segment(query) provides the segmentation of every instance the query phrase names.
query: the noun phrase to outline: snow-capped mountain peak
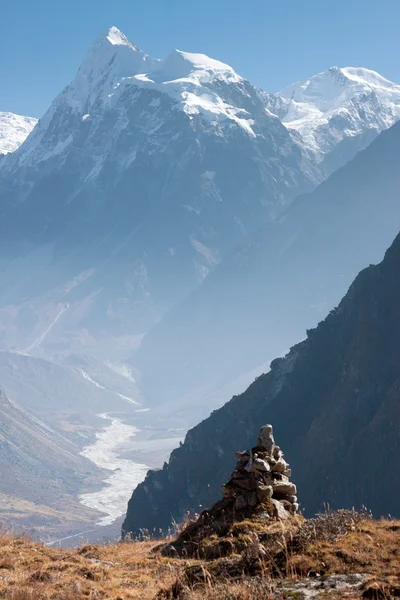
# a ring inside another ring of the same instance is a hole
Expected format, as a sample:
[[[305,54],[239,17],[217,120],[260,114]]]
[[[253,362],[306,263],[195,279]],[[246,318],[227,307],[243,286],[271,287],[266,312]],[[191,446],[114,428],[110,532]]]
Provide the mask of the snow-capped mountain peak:
[[[164,60],[159,64],[158,71],[160,78],[172,80],[177,80],[187,78],[196,79],[205,82],[210,81],[216,78],[231,82],[240,82],[242,79],[234,70],[231,66],[200,53],[192,53],[175,50]]]
[[[372,70],[361,67],[341,67],[335,66],[304,81],[295,83],[269,99],[269,109],[280,118],[289,130],[298,132],[304,144],[315,156],[318,162],[322,162],[329,156],[324,168],[326,176],[355,156],[357,152],[363,149],[383,130],[393,125],[400,116],[400,86]]]
[[[375,71],[361,67],[336,67],[334,68],[340,70],[344,77],[355,85],[362,85],[374,88],[376,92],[382,91],[389,93],[394,90],[398,92],[400,86],[384,77]]]
[[[155,64],[153,71],[142,72],[130,77],[122,78],[110,97],[110,102],[117,104],[120,100],[121,95],[130,87],[151,90],[156,93],[169,96],[173,101],[176,107],[180,109],[191,119],[195,116],[199,116],[208,124],[219,130],[221,123],[230,123],[238,126],[251,136],[255,135],[252,126],[254,121],[251,114],[251,103],[249,99],[248,83],[241,77],[228,65],[202,54],[185,52],[178,50],[173,50],[166,59]],[[259,109],[263,112],[262,100],[258,98]]]
[[[114,89],[120,81],[136,74],[155,70],[160,61],[154,60],[129,41],[127,37],[119,30],[113,26],[101,34],[90,47],[73,81],[56,97],[51,106],[40,121],[29,141],[20,151],[14,155],[13,160],[5,165],[5,169],[12,168],[14,160],[26,165],[36,161],[46,160],[51,156],[55,156],[61,154],[69,147],[73,140],[72,131],[76,129],[80,122],[103,112],[108,105]],[[62,123],[58,122],[61,117]]]
[[[131,76],[154,69],[158,61],[154,61],[146,54],[140,51],[138,47],[129,41],[125,35],[114,26],[99,36],[89,50],[74,79],[66,91],[66,98],[72,108],[87,115],[100,97],[103,103],[113,88],[121,78]]]
[[[0,112],[0,154],[5,154],[13,152],[22,144],[35,126],[38,120],[32,117],[27,117],[8,112]]]
[[[95,345],[101,330],[109,329],[118,346],[124,337],[137,339],[171,306],[192,291],[230,250],[247,239],[251,231],[278,214],[299,192],[309,190],[320,178],[314,162],[275,116],[266,111],[266,95],[238,75],[231,67],[205,55],[174,50],[161,62],[148,57],[113,27],[95,40],[73,81],[59,94],[26,143],[16,152],[2,160],[0,195],[3,229],[2,248],[31,245],[33,251],[24,263],[24,272],[31,273],[27,288],[32,280],[43,282],[33,313],[47,311],[43,321],[34,317],[28,331],[2,343],[27,349],[41,346],[65,331],[64,347],[75,344],[75,330],[87,349],[93,343],[84,341],[86,327]],[[0,318],[3,303],[11,310],[11,302],[4,274],[0,296]],[[11,260],[7,278],[16,281],[16,266]],[[24,294],[14,286],[17,304]],[[13,226],[3,225],[5,214]],[[43,300],[49,292],[52,300]]]
[[[106,37],[109,43],[113,45],[119,45],[128,46],[134,48],[135,50],[139,50],[139,48],[129,41],[127,37],[115,26],[111,26],[101,37]]]
[[[368,92],[374,92],[379,96],[390,100],[393,96],[400,97],[400,86],[388,80],[375,71],[360,67],[339,67],[335,66],[304,81],[295,83],[281,91],[279,95],[286,99],[290,99],[296,102],[306,103],[322,112],[326,112],[339,107],[346,101],[361,93]]]

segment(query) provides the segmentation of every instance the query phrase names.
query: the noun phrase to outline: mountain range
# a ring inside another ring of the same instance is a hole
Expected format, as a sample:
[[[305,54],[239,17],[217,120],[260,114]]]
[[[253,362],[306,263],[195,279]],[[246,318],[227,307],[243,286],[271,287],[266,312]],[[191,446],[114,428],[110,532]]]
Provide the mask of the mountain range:
[[[165,314],[200,286],[219,263],[223,263],[233,249],[252,240],[254,229],[281,216],[296,196],[316,186],[334,167],[326,169],[328,159],[340,166],[398,118],[399,87],[370,70],[349,68],[332,69],[274,95],[257,88],[227,65],[204,55],[174,50],[165,60],[151,59],[114,26],[99,37],[89,51],[73,81],[58,96],[19,149],[3,158],[0,165],[1,257],[0,320],[9,324],[0,331],[0,346],[45,356],[75,353],[122,361],[131,355],[143,337]],[[299,113],[308,124],[299,125]]]
[[[152,60],[113,27],[94,43],[72,83],[58,96],[23,145],[3,161],[0,171],[1,251],[4,278],[0,293],[1,315],[10,325],[2,334],[2,347],[16,346],[20,351],[40,345],[47,353],[102,350],[115,346],[115,353],[124,354],[126,339],[145,333],[165,311],[197,286],[234,245],[244,240],[259,223],[282,211],[299,191],[312,188],[320,180],[314,161],[277,118],[265,109],[265,95],[228,66],[203,55],[174,51],[163,61]],[[29,277],[15,283],[15,272],[30,272]]]
[[[375,72],[361,67],[334,67],[273,95],[258,88],[228,65],[202,54],[173,50],[163,61],[150,57],[112,26],[93,43],[72,82],[57,96],[41,120],[0,113],[0,379],[8,460],[0,461],[0,481],[9,464],[19,464],[21,485],[12,501],[27,501],[26,490],[31,489],[26,443],[33,444],[32,460],[40,482],[47,476],[65,480],[62,494],[73,498],[92,475],[80,453],[103,429],[102,412],[119,413],[121,427],[140,424],[143,435],[124,456],[153,466],[180,432],[222,404],[237,384],[241,389],[277,355],[282,355],[337,304],[360,269],[379,260],[400,228],[399,187],[400,87]],[[342,344],[345,327],[356,335],[356,323],[337,321],[337,338],[330,330],[334,315],[316,329],[319,345],[313,346],[313,333],[243,394],[191,432],[163,470],[151,473],[132,498],[126,523],[127,530],[166,525],[168,520],[207,501],[191,478],[186,458],[204,461],[206,440],[214,447],[221,418],[244,446],[267,415],[265,397],[274,398],[274,423],[285,417],[280,404],[293,406],[294,421],[302,417],[285,386],[293,365],[299,399],[312,392],[302,380],[308,377],[325,344]],[[213,495],[227,466],[223,443],[219,463],[203,469]],[[318,483],[305,501],[311,511],[333,489]],[[320,364],[320,389],[328,395],[339,393],[323,383],[329,364]],[[76,480],[64,471],[66,451],[72,451]],[[38,500],[53,510],[56,491]],[[285,447],[294,452],[305,440],[294,437]],[[242,403],[254,406],[254,412],[241,419]],[[48,436],[54,436],[55,455],[48,458]],[[343,413],[350,416],[351,393],[344,398]],[[144,439],[153,460],[142,460]],[[335,354],[334,374],[345,368]],[[379,510],[387,510],[371,494],[371,503]],[[366,272],[386,273],[383,264]],[[341,487],[337,498],[350,501]],[[93,510],[81,518],[93,522]],[[324,406],[318,427],[325,426]],[[362,459],[362,451],[355,445],[355,455]],[[61,516],[61,526],[73,526]],[[313,398],[309,412],[317,406]]]

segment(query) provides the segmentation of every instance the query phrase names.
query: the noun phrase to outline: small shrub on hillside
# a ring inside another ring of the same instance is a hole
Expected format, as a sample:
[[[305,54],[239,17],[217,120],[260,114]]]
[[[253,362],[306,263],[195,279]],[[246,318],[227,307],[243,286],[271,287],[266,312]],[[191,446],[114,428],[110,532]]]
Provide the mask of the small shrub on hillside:
[[[372,519],[371,513],[364,508],[360,511],[343,509],[336,511],[332,511],[328,509],[323,513],[317,514],[315,518],[307,519],[300,527],[296,538],[301,548],[305,548],[309,545],[317,541],[323,541],[332,542],[350,531],[354,531],[359,523],[368,519]]]

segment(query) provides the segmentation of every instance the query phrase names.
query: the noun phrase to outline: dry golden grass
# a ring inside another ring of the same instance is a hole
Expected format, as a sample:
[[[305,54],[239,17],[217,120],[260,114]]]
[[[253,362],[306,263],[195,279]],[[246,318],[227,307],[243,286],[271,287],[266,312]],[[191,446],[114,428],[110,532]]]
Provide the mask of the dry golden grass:
[[[79,598],[144,599],[153,598],[162,586],[169,587],[177,577],[182,566],[179,561],[162,558],[150,552],[155,543],[146,542],[114,545],[110,546],[90,545],[71,550],[54,549],[35,543],[23,538],[13,538],[3,534],[0,538],[0,598],[12,600],[74,600]]]
[[[154,549],[160,542],[133,542],[110,545],[88,545],[72,550],[54,549],[33,542],[26,538],[0,534],[0,598],[7,600],[72,600],[85,599],[142,600],[176,598],[183,600],[249,600],[288,599],[297,600],[303,597],[297,590],[287,588],[288,582],[313,582],[318,576],[322,580],[332,574],[365,574],[365,582],[362,589],[343,592],[332,590],[328,598],[360,598],[381,600],[400,597],[400,521],[383,520],[375,521],[365,518],[351,525],[337,537],[317,531],[312,523],[306,531],[307,541],[299,543],[292,525],[286,530],[279,522],[263,527],[259,522],[245,521],[234,525],[234,534],[241,543],[223,557],[210,559],[164,557]],[[268,535],[276,536],[283,533],[281,551],[274,555],[275,564],[268,554]],[[242,574],[235,571],[235,566],[245,564]],[[253,560],[261,557],[261,561],[255,569]],[[247,541],[248,547],[239,555],[239,551]]]

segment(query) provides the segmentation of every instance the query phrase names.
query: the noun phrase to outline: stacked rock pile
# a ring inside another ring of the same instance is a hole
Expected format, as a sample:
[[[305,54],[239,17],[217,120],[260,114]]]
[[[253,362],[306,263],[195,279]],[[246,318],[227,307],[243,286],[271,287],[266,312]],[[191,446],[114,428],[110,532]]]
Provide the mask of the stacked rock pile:
[[[271,425],[265,425],[261,430],[257,440],[257,444],[251,451],[237,452],[238,461],[237,466],[230,479],[222,488],[223,499],[234,502],[235,511],[243,511],[263,506],[272,517],[285,518],[296,513],[298,509],[296,485],[290,481],[291,471],[289,464],[285,461],[283,453],[275,443]]]
[[[195,521],[189,523],[179,534],[173,542],[158,547],[162,554],[166,556],[174,555],[216,558],[233,551],[235,544],[235,536],[232,537],[231,528],[233,523],[254,518],[259,519],[289,519],[296,514],[298,507],[295,484],[290,481],[291,471],[280,448],[275,444],[271,425],[265,425],[261,430],[257,440],[257,444],[251,451],[237,452],[238,461],[237,466],[230,479],[222,488],[223,498],[217,502],[209,509],[204,510]],[[219,543],[214,537],[221,538]]]

